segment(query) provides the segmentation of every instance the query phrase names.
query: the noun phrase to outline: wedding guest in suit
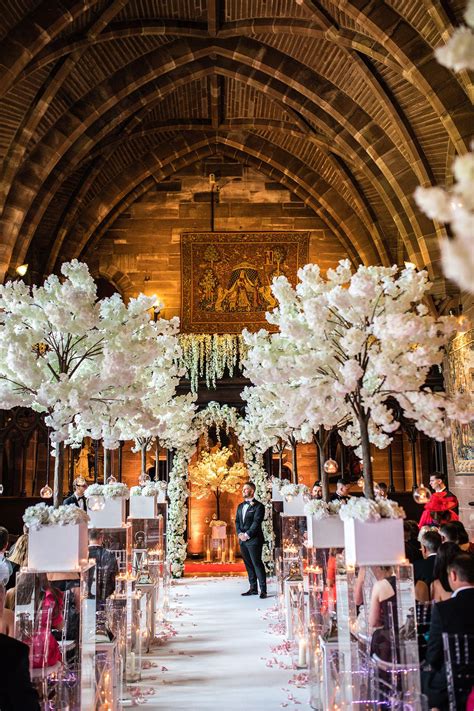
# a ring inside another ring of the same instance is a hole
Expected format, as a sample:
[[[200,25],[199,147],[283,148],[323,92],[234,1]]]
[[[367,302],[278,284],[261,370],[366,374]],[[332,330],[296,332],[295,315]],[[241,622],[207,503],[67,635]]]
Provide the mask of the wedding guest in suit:
[[[420,602],[425,602],[429,600],[430,596],[430,587],[433,580],[433,572],[436,558],[436,554],[441,544],[441,537],[437,531],[432,531],[428,530],[421,538],[420,542],[423,559],[415,561],[414,566],[415,596],[416,600]]]
[[[73,482],[74,493],[63,501],[63,505],[74,505],[87,511],[87,503],[85,498],[84,493],[87,487],[86,481],[81,477],[77,477]]]
[[[422,559],[421,547],[419,541],[417,540],[418,532],[418,524],[412,520],[404,520],[403,525],[404,530],[405,550],[406,557],[413,565],[415,561]]]
[[[315,500],[321,500],[322,498],[322,485],[320,481],[316,481],[313,485],[311,492],[311,498]]]
[[[244,500],[237,508],[235,524],[242,556],[247,572],[250,586],[247,592],[242,593],[243,596],[258,595],[257,581],[260,588],[260,598],[267,598],[266,573],[262,558],[262,554],[264,539],[262,528],[265,512],[265,506],[254,498],[255,486],[252,482],[248,482],[243,485],[242,493]]]
[[[427,694],[430,708],[447,708],[447,688],[446,672],[444,662],[443,633],[474,635],[474,616],[472,612],[474,608],[474,556],[468,553],[461,553],[448,565],[448,581],[453,593],[450,599],[434,604],[432,614],[426,658],[429,668],[423,672],[422,677],[423,692]],[[466,699],[459,699],[458,709],[464,708]]]
[[[0,657],[2,661],[0,668],[0,710],[5,711],[39,711],[40,707],[37,694],[31,683],[29,668],[29,647],[25,644],[0,632]]]
[[[459,547],[459,548],[465,552],[474,553],[474,543],[470,542],[468,534],[462,522],[460,521],[453,521],[441,525],[439,531],[443,541],[456,543]]]
[[[96,565],[90,570],[89,577],[89,595],[96,598],[97,602],[97,606],[101,609],[105,607],[105,600],[115,591],[115,579],[118,572],[118,563],[115,555],[104,547],[104,536],[103,531],[96,529],[91,529],[89,533],[89,558],[96,560]]]
[[[330,501],[341,501],[342,503],[346,503],[350,497],[350,493],[351,483],[342,478],[339,478],[336,484],[336,491],[331,497]]]

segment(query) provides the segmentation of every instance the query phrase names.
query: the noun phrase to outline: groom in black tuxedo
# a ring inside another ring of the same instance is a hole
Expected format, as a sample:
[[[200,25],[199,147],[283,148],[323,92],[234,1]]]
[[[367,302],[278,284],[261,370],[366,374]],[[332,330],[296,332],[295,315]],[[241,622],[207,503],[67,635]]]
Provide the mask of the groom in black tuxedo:
[[[265,506],[254,498],[255,488],[253,482],[247,482],[242,489],[244,500],[237,508],[236,517],[236,528],[240,545],[241,554],[245,564],[249,580],[250,587],[248,591],[242,594],[243,596],[258,595],[257,580],[260,587],[260,598],[267,598],[266,583],[266,573],[262,558],[262,553],[264,538],[262,528],[262,524],[265,514]]]

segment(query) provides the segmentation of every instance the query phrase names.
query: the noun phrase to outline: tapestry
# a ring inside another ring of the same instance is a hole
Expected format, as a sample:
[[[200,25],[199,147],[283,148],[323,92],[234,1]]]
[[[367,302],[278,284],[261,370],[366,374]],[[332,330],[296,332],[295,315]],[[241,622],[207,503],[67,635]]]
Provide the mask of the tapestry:
[[[181,269],[182,273],[181,332],[208,333],[236,333],[245,328],[253,331],[261,328],[274,329],[265,321],[265,314],[277,305],[270,290],[273,277],[285,275],[292,284],[296,285],[298,269],[308,262],[309,232],[199,232],[181,234]]]
[[[474,328],[466,332],[458,334],[451,342],[447,351],[448,368],[445,372],[448,394],[453,395],[458,392],[470,392],[474,394]],[[454,421],[451,426],[451,436],[455,473],[460,474],[474,474],[474,423],[464,424]]]

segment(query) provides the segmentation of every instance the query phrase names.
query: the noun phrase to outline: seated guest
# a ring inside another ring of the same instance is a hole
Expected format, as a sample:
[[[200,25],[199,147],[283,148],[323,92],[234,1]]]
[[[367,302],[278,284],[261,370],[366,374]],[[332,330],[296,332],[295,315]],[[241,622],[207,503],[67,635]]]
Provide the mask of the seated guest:
[[[311,492],[311,497],[312,499],[321,500],[322,498],[322,486],[320,481],[316,481],[313,485]]]
[[[87,510],[87,504],[86,499],[84,493],[87,487],[86,481],[81,477],[77,477],[73,482],[73,487],[74,493],[70,496],[64,499],[63,504],[66,505],[74,505],[81,508],[85,511]]]
[[[455,543],[445,542],[440,545],[436,555],[433,573],[433,580],[430,591],[430,599],[435,602],[439,602],[450,598],[453,592],[449,586],[448,575],[448,566],[460,552],[459,546]]]
[[[0,710],[5,711],[40,711],[40,707],[37,694],[31,683],[29,668],[29,647],[25,644],[0,632],[0,657],[2,661],[0,668]]]
[[[342,478],[339,478],[336,485],[336,492],[331,496],[330,501],[340,501],[346,504],[350,496],[349,492],[351,487],[351,483],[347,481]]]
[[[465,634],[474,635],[474,616],[472,612],[474,608],[474,556],[468,553],[459,553],[448,566],[448,581],[453,593],[450,599],[437,603],[433,606],[426,658],[430,668],[422,672],[422,682],[423,692],[428,695],[428,700],[430,708],[447,708],[447,683],[444,662],[443,633],[454,634]],[[459,699],[458,709],[465,708],[466,699]]]
[[[462,522],[460,521],[450,521],[452,522],[442,524],[439,530],[443,541],[452,542],[457,544],[461,550],[471,553],[474,553],[474,543],[470,543],[468,534]]]
[[[63,624],[63,613],[64,603],[63,594],[52,586],[46,574],[40,573],[34,575],[20,573],[17,577],[17,604],[22,605],[29,605],[33,602],[35,609],[35,632],[32,647],[32,664],[33,668],[51,667],[57,664],[61,658],[60,648],[52,630],[60,630]]]
[[[91,529],[89,533],[89,557],[94,559],[96,563],[95,567],[91,569],[89,576],[89,594],[96,597],[98,607],[104,607],[106,598],[110,596],[115,590],[115,579],[118,572],[118,565],[116,557],[112,552],[104,548],[104,536],[102,531],[97,529]]]
[[[368,619],[369,628],[372,632],[371,643],[371,654],[375,654],[384,661],[394,661],[394,654],[398,654],[392,649],[393,639],[398,640],[398,614],[396,590],[396,578],[392,566],[376,566],[371,569],[377,581],[373,586],[371,595]]]
[[[425,602],[429,600],[430,594],[430,587],[433,580],[433,573],[437,551],[441,544],[441,535],[436,531],[427,531],[421,538],[421,550],[423,558],[414,563],[415,599],[420,602]]]
[[[14,635],[14,613],[10,610],[5,608],[5,587],[2,585],[0,585],[0,633],[6,635],[13,637]]]
[[[0,527],[0,585],[7,585],[13,571],[13,567],[10,561],[6,557],[6,552],[8,548],[9,533],[7,529],[3,527]]]
[[[26,527],[24,527],[24,532],[17,540],[7,557],[12,566],[12,574],[6,586],[7,590],[14,588],[17,574],[20,568],[27,565],[28,555],[28,532]]]
[[[408,520],[404,520],[403,524],[405,545],[405,554],[410,563],[414,564],[415,561],[422,559],[421,547],[417,538],[418,534],[418,526],[416,521]]]

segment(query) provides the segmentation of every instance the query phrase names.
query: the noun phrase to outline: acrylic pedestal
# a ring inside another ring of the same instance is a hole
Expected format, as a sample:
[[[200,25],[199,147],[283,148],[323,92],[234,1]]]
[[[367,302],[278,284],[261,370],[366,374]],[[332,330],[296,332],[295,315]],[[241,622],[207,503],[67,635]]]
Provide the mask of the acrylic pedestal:
[[[87,512],[89,516],[89,528],[97,528],[101,529],[110,528],[118,528],[125,524],[126,514],[126,499],[123,497],[116,497],[114,498],[105,498],[105,505],[103,509],[95,511],[88,508]]]
[[[398,565],[360,566],[356,575],[354,567],[348,566],[336,575],[338,639],[340,661],[338,670],[339,686],[345,689],[345,697],[340,699],[340,708],[350,708],[364,699],[379,703],[381,700],[389,708],[397,707],[409,693],[413,700],[413,709],[421,708],[419,663],[416,626],[413,572],[411,564]],[[369,624],[370,607],[374,585],[380,586],[381,591],[393,589],[393,595],[386,598],[384,606],[385,613],[379,624],[372,630]],[[376,686],[376,680],[380,678],[379,670],[388,662],[391,667],[390,678],[382,691]],[[357,607],[361,602],[362,606],[357,616]]]
[[[57,525],[47,525],[36,529],[32,528],[29,533],[28,558],[28,569],[45,572],[70,571],[79,571],[88,563],[88,537],[87,522],[77,524]]]
[[[131,551],[130,544],[131,540],[129,530],[131,524],[124,524],[124,526],[98,529],[102,532],[104,538],[103,545],[105,549],[112,553],[116,557],[119,573],[124,573],[130,568]]]
[[[96,663],[95,661],[96,673],[97,697],[98,702],[97,709],[103,709],[107,711],[119,711],[122,709],[123,687],[123,668],[117,640],[107,641],[105,639],[102,641],[96,641]]]
[[[106,609],[108,624],[116,639],[124,667],[124,677],[127,682],[135,682],[141,679],[141,664],[143,649],[144,632],[146,623],[145,610],[145,597],[137,590],[124,593],[115,593],[108,598]]]
[[[32,680],[42,696],[49,698],[52,687],[56,706],[62,708],[67,706],[70,711],[85,711],[96,707],[95,647],[96,627],[96,601],[89,596],[89,583],[94,564],[88,564],[79,570],[65,571],[40,571],[23,568],[18,572],[15,593],[15,637],[30,646],[30,663]],[[52,634],[51,629],[56,629],[59,641]],[[54,687],[47,686],[50,679],[54,679]]]
[[[296,496],[287,498],[283,497],[283,510],[284,514],[292,516],[305,516],[305,509],[306,501],[303,496],[303,494],[299,494]]]
[[[131,495],[129,502],[129,518],[134,519],[154,519],[157,515],[157,499],[156,495],[150,496]]]

